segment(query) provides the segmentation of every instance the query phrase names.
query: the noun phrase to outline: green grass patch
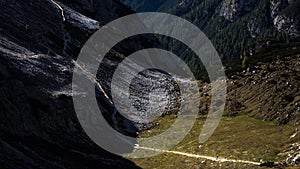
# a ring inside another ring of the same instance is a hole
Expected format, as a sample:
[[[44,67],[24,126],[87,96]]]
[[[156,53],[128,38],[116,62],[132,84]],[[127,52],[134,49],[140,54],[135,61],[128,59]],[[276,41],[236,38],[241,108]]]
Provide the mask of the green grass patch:
[[[185,138],[185,139],[172,150],[177,151],[194,154],[218,157],[222,157],[230,159],[234,159],[247,160],[259,162],[260,160],[267,161],[281,161],[277,155],[285,149],[292,142],[300,141],[300,137],[292,139],[291,141],[290,136],[295,132],[296,126],[291,126],[285,125],[279,126],[272,122],[266,122],[244,115],[233,117],[223,117],[218,127],[211,138],[205,143],[199,147],[198,138],[205,120],[205,116],[200,116],[197,120],[192,130]],[[222,166],[221,168],[255,168],[255,166],[245,164],[225,163],[220,164],[216,162],[212,162],[207,160],[193,158],[166,153],[161,155],[150,158],[140,159],[129,159],[136,163],[139,166],[143,168],[212,168]],[[173,116],[166,116],[157,120],[162,124],[148,132],[141,133],[141,137],[148,137],[156,135],[162,132],[175,121]]]

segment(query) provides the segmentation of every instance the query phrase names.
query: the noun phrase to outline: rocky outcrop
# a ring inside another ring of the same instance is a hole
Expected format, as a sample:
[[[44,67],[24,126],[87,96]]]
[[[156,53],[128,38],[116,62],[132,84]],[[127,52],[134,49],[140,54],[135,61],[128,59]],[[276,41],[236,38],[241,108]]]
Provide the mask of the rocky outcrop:
[[[268,23],[268,19],[264,17],[254,17],[250,19],[247,24],[247,28],[251,36],[251,37],[255,39],[255,38],[260,37],[267,31],[269,27]]]
[[[299,27],[295,25],[294,21],[295,20],[291,18],[283,15],[280,15],[275,17],[273,22],[275,27],[280,31],[286,32],[287,34],[297,37],[300,35],[299,31]]]
[[[220,16],[222,16],[226,18],[227,20],[232,21],[236,21],[234,20],[238,19],[238,13],[241,9],[240,4],[235,0],[226,0],[225,3],[224,1],[220,10]]]
[[[294,143],[292,144],[282,153],[279,155],[285,157],[286,159],[286,160],[282,162],[285,163],[289,165],[295,165],[300,164],[300,143]]]
[[[297,11],[298,11],[300,6],[300,2],[299,1],[289,0],[271,0],[270,2],[270,6],[271,16],[273,20],[273,24],[277,30],[284,32],[292,36],[298,37],[300,35],[299,30],[299,15]]]
[[[224,17],[226,19],[232,22],[235,21],[246,14],[247,13],[251,12],[254,9],[257,2],[257,1],[250,2],[241,0],[226,0],[222,2],[220,10],[219,15]]]
[[[270,0],[270,5],[271,17],[274,18],[280,14],[282,10],[286,8],[288,5],[290,3],[286,0]]]

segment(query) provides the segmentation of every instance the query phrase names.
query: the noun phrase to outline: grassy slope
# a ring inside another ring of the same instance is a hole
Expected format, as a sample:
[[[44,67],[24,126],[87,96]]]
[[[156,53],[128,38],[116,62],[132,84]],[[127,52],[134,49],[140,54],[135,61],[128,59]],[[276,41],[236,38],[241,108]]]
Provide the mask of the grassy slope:
[[[284,151],[291,143],[300,142],[300,135],[290,140],[290,136],[294,134],[296,129],[300,127],[299,123],[293,126],[289,125],[278,125],[273,122],[267,122],[253,118],[242,112],[247,112],[245,110],[234,117],[223,117],[217,129],[211,138],[199,148],[198,138],[205,120],[205,115],[199,115],[195,125],[191,131],[183,141],[172,150],[177,151],[201,155],[225,157],[225,158],[246,160],[260,162],[260,160],[267,161],[281,161],[286,157],[282,156],[278,156],[278,154]],[[193,158],[166,153],[155,157],[143,159],[130,159],[143,168],[216,168],[263,168],[261,167],[244,164],[226,163],[213,162],[206,160]],[[251,63],[253,67],[259,62],[269,63],[271,61],[276,57],[285,58],[299,53],[300,48],[299,43],[290,43],[289,45],[275,42],[268,47],[261,49],[261,51],[252,58]],[[160,125],[153,129],[142,133],[140,137],[149,137],[163,132],[173,124],[176,118],[175,114],[169,116],[161,117],[156,122],[160,124]],[[239,72],[243,69],[238,66],[238,68],[234,68],[235,72]],[[231,63],[231,66],[241,65],[241,61],[237,63]],[[291,169],[298,168],[290,166]]]
[[[288,145],[296,140],[300,141],[300,137],[295,138],[292,140],[288,139],[295,131],[296,128],[300,126],[287,126],[289,125],[278,126],[274,123],[270,122],[265,122],[243,115],[233,117],[224,117],[212,137],[204,144],[199,148],[198,138],[203,124],[205,120],[204,116],[199,117],[191,132],[187,136],[180,144],[176,146],[173,150],[189,153],[203,155],[225,157],[231,159],[237,159],[255,161],[259,162],[260,160],[267,161],[280,161],[277,154],[284,150]],[[222,168],[255,168],[255,166],[244,164],[224,163],[222,164],[201,159],[192,158],[166,153],[155,157],[144,159],[130,159],[143,168],[204,168],[213,168],[222,165]],[[171,116],[157,120],[162,124],[158,127],[151,130],[152,131],[143,133],[141,137],[148,137],[164,131],[170,124],[173,121]]]

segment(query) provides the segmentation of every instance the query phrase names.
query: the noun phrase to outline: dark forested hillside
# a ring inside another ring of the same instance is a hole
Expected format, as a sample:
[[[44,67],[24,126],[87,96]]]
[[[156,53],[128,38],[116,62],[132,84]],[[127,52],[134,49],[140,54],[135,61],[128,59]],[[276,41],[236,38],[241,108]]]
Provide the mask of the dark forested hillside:
[[[134,10],[138,12],[148,12],[161,11],[165,11],[171,8],[179,3],[180,3],[181,0],[121,0],[121,2],[122,2],[133,9]]]
[[[223,59],[228,60],[236,59],[240,57],[249,44],[262,39],[275,39],[279,41],[299,41],[300,31],[300,13],[297,11],[300,11],[300,0],[250,0],[252,1],[244,0],[183,0],[176,3],[162,11],[174,14],[178,16],[183,17],[197,25],[212,41]],[[134,8],[132,9],[137,9],[138,12],[147,11],[147,7],[152,5],[147,4],[146,1],[142,1],[138,4],[133,0],[128,0],[125,2]],[[159,4],[162,6],[167,2],[165,1]]]

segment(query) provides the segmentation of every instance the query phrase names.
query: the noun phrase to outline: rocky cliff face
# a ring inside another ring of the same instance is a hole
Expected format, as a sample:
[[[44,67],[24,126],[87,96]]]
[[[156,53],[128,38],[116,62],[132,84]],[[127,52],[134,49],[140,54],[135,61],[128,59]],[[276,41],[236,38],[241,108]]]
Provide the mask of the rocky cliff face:
[[[270,8],[271,12],[271,16],[273,20],[273,23],[277,30],[280,31],[288,33],[289,35],[298,37],[300,35],[299,32],[300,29],[299,24],[299,12],[297,12],[300,6],[300,1],[288,0],[276,1],[272,0],[270,1],[271,5]]]
[[[86,135],[81,128],[73,108],[71,85],[72,72],[76,58],[80,49],[92,33],[99,29],[102,24],[132,12],[118,1],[112,0],[85,1],[73,0],[22,0],[13,0],[9,1],[1,1],[0,58],[0,132],[0,167],[8,169],[31,168],[137,168],[134,164],[122,158],[104,151],[94,144]],[[97,92],[100,105],[107,114],[111,113],[114,108],[109,104],[103,93]]]
[[[222,16],[231,22],[235,21],[246,14],[252,11],[257,3],[259,1],[252,1],[234,0],[226,0],[221,3],[221,7],[219,11],[221,17]]]

